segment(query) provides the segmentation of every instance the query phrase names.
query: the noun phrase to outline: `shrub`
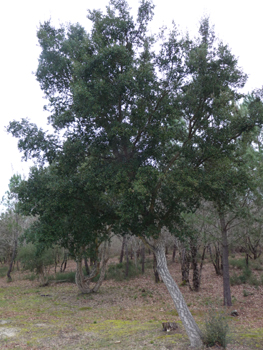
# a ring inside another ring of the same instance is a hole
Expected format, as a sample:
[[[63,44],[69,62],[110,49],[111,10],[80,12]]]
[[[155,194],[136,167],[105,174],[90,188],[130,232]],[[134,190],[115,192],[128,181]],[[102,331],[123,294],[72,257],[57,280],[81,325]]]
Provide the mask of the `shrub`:
[[[8,267],[7,266],[4,266],[0,267],[0,277],[6,277],[7,271],[8,271]]]
[[[213,347],[211,346],[217,345],[221,346],[225,349],[230,340],[229,337],[229,327],[227,317],[224,311],[217,312],[215,309],[210,309],[208,313],[205,321],[205,325],[203,331],[203,340],[204,344],[208,347]]]
[[[26,275],[22,278],[25,280],[27,280],[34,281],[36,278],[36,274],[32,273],[28,275]]]
[[[239,277],[241,277],[236,274],[235,272],[230,278],[230,282],[231,286],[238,285],[242,284],[242,283]]]
[[[107,271],[106,275],[106,279],[112,279],[118,281],[122,281],[126,279],[125,275],[126,263],[119,263],[117,264],[110,264]],[[128,279],[136,277],[141,274],[141,267],[139,266],[136,267],[134,263],[131,261],[129,261],[129,268]]]
[[[238,269],[242,269],[241,270],[245,268],[246,266],[246,260],[242,258],[240,259],[229,259],[229,265]]]
[[[248,284],[258,287],[261,283],[257,278],[252,272],[248,266],[247,268],[246,264],[242,271],[242,273],[241,275],[237,275],[235,272],[230,278],[230,284],[233,285],[238,285],[247,283]]]
[[[71,283],[75,283],[75,273],[73,270],[72,272],[68,272],[58,273],[55,275],[55,280],[59,281],[64,280],[66,280]]]
[[[32,271],[36,270],[37,273],[38,271],[41,267],[50,265],[54,263],[53,254],[52,249],[50,249],[44,250],[40,255],[38,252],[36,246],[35,246],[31,243],[30,243],[20,248],[19,247],[18,255],[18,259],[21,263],[24,269]]]
[[[263,264],[262,260],[258,259],[254,260],[251,260],[250,262],[250,266],[255,270],[262,271],[263,269]]]
[[[251,293],[245,289],[243,289],[243,296],[246,297],[250,295],[251,295]]]

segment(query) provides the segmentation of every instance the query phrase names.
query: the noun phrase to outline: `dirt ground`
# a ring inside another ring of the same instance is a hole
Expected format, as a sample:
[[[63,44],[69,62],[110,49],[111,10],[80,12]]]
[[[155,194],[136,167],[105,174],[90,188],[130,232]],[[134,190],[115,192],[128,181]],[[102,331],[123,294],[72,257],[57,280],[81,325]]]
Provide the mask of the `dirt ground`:
[[[118,282],[111,280],[106,280],[98,293],[90,295],[79,294],[77,287],[71,283],[53,284],[43,288],[39,287],[37,280],[33,281],[25,280],[22,273],[16,271],[13,275],[14,281],[8,284],[5,278],[0,278],[0,349],[39,349],[43,350],[54,349],[70,350],[91,349],[137,350],[141,349],[164,350],[185,350],[190,349],[189,342],[170,297],[163,283],[155,284],[152,271],[148,269],[145,275],[128,281]],[[257,288],[245,285],[231,287],[233,306],[227,310],[231,331],[231,342],[228,346],[227,350],[248,350],[263,349],[263,290],[261,286]],[[190,291],[186,285],[180,287],[189,308],[200,327],[203,327],[205,318],[211,307],[218,310],[222,309],[222,277],[216,276],[210,263],[206,263],[203,268],[201,289],[198,293]],[[171,263],[171,257],[168,257],[169,270],[179,284],[181,280],[179,263]],[[162,322],[175,322],[179,325],[177,330],[169,332],[162,331]],[[239,317],[230,317],[230,311],[237,310]],[[66,270],[74,269],[74,261]],[[220,349],[218,346],[212,349]]]

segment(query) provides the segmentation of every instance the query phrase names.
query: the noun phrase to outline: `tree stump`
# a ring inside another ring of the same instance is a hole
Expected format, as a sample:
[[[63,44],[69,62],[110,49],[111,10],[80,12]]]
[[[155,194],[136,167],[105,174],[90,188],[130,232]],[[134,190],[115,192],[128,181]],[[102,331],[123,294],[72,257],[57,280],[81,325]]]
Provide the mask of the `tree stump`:
[[[164,331],[168,332],[178,329],[178,325],[174,322],[164,322],[163,324],[162,322],[163,330]]]

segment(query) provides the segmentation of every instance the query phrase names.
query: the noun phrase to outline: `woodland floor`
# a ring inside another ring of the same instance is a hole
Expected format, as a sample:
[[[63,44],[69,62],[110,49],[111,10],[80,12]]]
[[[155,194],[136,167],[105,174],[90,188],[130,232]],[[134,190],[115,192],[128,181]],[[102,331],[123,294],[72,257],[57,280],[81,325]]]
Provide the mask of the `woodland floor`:
[[[187,337],[170,298],[163,283],[154,284],[152,269],[147,271],[145,275],[128,281],[118,282],[111,280],[106,280],[97,294],[87,295],[79,294],[77,287],[73,284],[67,283],[51,285],[43,288],[39,287],[37,280],[33,281],[25,280],[21,272],[13,272],[13,282],[7,283],[5,277],[0,278],[0,349],[39,349],[43,350],[54,349],[71,350],[90,349],[135,350],[139,349],[162,350],[185,350],[190,349]],[[263,286],[257,288],[247,285],[240,285],[231,287],[233,302],[233,306],[227,310],[228,316],[233,309],[238,311],[239,317],[229,317],[229,321],[232,332],[232,340],[227,350],[251,350],[258,349],[263,350]],[[187,285],[180,288],[191,311],[198,324],[202,327],[207,313],[211,306],[217,309],[222,309],[222,278],[215,275],[213,267],[210,263],[206,263],[203,268],[201,289],[198,293],[189,291]],[[179,263],[172,263],[169,256],[168,261],[170,271],[177,282],[181,281]],[[177,331],[166,332],[162,331],[162,322],[178,322],[179,327]],[[74,268],[73,261],[66,271]],[[249,295],[245,297],[244,288]]]

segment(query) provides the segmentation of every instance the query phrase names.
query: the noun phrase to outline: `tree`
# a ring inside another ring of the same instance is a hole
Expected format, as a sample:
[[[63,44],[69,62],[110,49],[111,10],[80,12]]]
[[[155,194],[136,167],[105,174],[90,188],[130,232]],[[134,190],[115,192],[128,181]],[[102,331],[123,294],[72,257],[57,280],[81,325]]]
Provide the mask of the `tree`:
[[[15,192],[15,188],[18,186],[21,181],[21,175],[13,175],[10,180],[9,187],[9,191],[7,191],[2,199],[2,203],[7,207],[7,211],[1,215],[1,219],[0,223],[2,232],[1,237],[4,241],[2,247],[10,252],[8,257],[9,267],[7,273],[7,277],[9,281],[12,281],[11,273],[14,265],[17,254],[18,238],[22,231],[25,223],[24,218],[20,214],[17,195]]]
[[[25,233],[26,241],[34,244],[37,248],[37,255],[44,254],[46,249],[56,246],[67,248],[70,254],[77,261],[76,283],[82,293],[90,293],[98,290],[105,276],[106,264],[108,260],[108,249],[107,244],[100,247],[103,242],[109,241],[110,237],[108,233],[110,227],[105,227],[103,216],[100,211],[97,211],[98,199],[92,197],[91,193],[86,193],[83,189],[86,183],[80,176],[66,170],[61,158],[60,166],[50,166],[46,168],[32,168],[30,175],[27,181],[22,181],[16,189],[20,200],[20,208],[24,214],[36,216],[38,218]],[[83,257],[90,257],[94,262],[92,271],[89,276],[84,276],[82,268],[82,261]],[[93,289],[90,286],[90,281],[100,273],[100,277]]]
[[[183,223],[182,213],[192,211],[197,207],[206,182],[205,165],[208,160],[227,158],[235,149],[235,140],[262,123],[262,104],[259,96],[250,103],[252,113],[243,115],[235,105],[243,96],[237,91],[245,85],[246,76],[238,66],[238,62],[227,46],[217,42],[207,19],[201,21],[199,39],[181,38],[175,27],[169,34],[161,33],[160,51],[156,53],[153,49],[158,37],[148,35],[147,26],[153,15],[153,4],[148,1],[141,1],[136,22],[131,17],[127,3],[123,0],[112,0],[105,15],[100,11],[89,11],[88,17],[93,23],[92,31],[88,34],[79,24],[55,29],[49,21],[41,25],[37,35],[42,51],[36,76],[49,102],[47,108],[50,112],[49,121],[57,132],[52,136],[25,120],[9,123],[8,131],[20,140],[18,145],[25,158],[32,157],[38,161],[40,169],[31,171],[32,184],[37,183],[37,171],[47,172],[53,169],[59,183],[66,181],[73,194],[64,186],[69,208],[72,200],[83,208],[88,208],[88,213],[83,209],[84,215],[73,217],[69,209],[71,227],[70,234],[84,241],[89,234],[96,236],[99,227],[111,227],[113,232],[122,234],[128,232],[141,238],[155,253],[158,272],[167,287],[185,327],[192,346],[201,346],[201,333],[190,312],[179,289],[169,273],[165,256],[165,241],[162,233],[165,226],[171,233],[178,234],[176,227]],[[45,210],[41,212],[41,202],[32,201],[25,196],[19,196],[26,206],[45,217]],[[53,231],[58,239],[65,236],[59,224],[59,229]],[[86,220],[92,226],[87,235],[84,229]],[[61,213],[64,209],[64,202],[56,201]],[[70,176],[61,178],[61,166]],[[44,169],[40,168],[46,162],[50,165]],[[79,189],[77,197],[75,186]]]

